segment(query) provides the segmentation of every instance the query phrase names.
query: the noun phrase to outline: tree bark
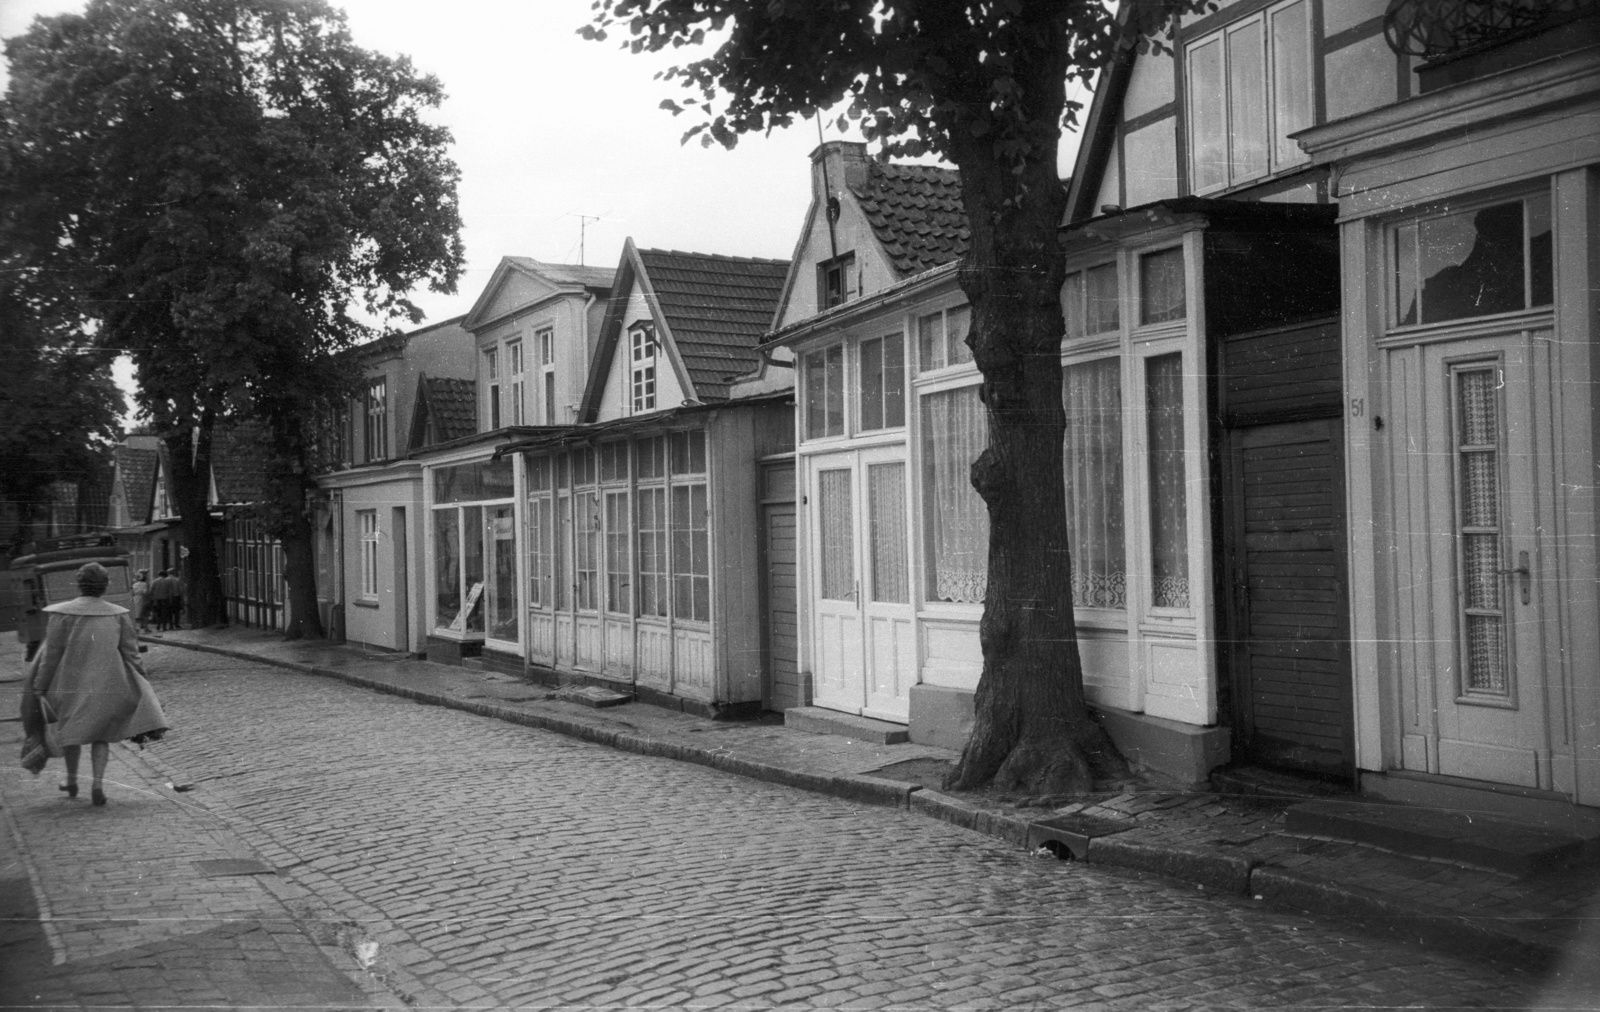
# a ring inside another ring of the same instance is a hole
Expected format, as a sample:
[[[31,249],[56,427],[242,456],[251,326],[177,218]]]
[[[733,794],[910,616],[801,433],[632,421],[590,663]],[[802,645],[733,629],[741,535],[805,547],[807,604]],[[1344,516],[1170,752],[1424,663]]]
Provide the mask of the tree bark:
[[[203,411],[197,423],[183,426],[165,436],[168,464],[171,469],[173,496],[179,512],[184,545],[189,551],[182,563],[184,596],[190,627],[203,628],[224,623],[223,592],[209,507],[212,434],[215,416],[209,411]]]
[[[1001,792],[1037,795],[1081,792],[1091,788],[1094,776],[1126,771],[1119,753],[1087,709],[1072,601],[1062,452],[1065,430],[1060,349],[1065,327],[1059,298],[1066,270],[1057,235],[1066,197],[1055,170],[1066,63],[1064,54],[1017,71],[1029,123],[1052,125],[1054,136],[1037,139],[1019,174],[1003,163],[983,137],[953,129],[953,157],[959,169],[971,240],[958,279],[973,308],[971,343],[982,377],[989,429],[988,447],[972,466],[972,482],[989,510],[988,583],[979,634],[985,661],[976,694],[974,730],[946,786],[960,790],[992,786]]]

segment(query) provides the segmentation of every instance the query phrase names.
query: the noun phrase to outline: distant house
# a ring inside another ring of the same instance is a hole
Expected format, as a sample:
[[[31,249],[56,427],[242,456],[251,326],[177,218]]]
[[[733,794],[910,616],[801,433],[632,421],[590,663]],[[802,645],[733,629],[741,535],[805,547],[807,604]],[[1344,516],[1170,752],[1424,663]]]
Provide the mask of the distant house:
[[[106,525],[115,536],[118,546],[128,551],[132,571],[147,570],[152,580],[160,570],[178,568],[182,555],[182,532],[174,508],[167,469],[164,465],[165,447],[156,435],[130,434],[113,450],[113,468]]]
[[[284,553],[279,540],[269,535],[250,509],[263,499],[263,475],[268,464],[264,448],[265,432],[258,423],[229,421],[219,423],[213,435],[212,462],[208,503],[221,531],[218,561],[222,579],[225,617],[230,623],[272,629],[286,629],[288,620]]]

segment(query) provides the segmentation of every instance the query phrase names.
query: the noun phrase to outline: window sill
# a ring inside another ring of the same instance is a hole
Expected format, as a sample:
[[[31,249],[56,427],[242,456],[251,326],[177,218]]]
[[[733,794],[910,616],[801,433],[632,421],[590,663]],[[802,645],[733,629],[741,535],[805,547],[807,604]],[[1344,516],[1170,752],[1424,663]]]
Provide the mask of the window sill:
[[[353,606],[362,608],[375,609],[381,609],[381,602],[375,598],[358,598],[351,601]]]
[[[1554,326],[1554,305],[1474,317],[1467,317],[1441,322],[1384,328],[1377,340],[1378,347],[1393,347],[1447,339],[1454,340],[1482,336],[1496,336],[1510,330]]]

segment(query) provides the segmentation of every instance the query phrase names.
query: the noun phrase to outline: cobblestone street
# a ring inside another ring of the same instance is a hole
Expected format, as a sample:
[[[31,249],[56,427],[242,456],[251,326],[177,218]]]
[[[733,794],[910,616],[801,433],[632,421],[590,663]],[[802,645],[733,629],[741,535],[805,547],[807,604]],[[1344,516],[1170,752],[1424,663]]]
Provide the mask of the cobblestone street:
[[[1006,845],[902,811],[862,806],[389,697],[249,662],[155,646],[147,660],[176,732],[146,754],[192,800],[318,901],[330,928],[341,923],[372,974],[405,1000],[423,1005],[933,1007],[999,1008],[1081,1006],[1093,1008],[1519,1006],[1537,1001],[1537,983],[1509,968],[1466,961],[1172,885],[1034,857]],[[108,818],[137,799],[115,784]]]

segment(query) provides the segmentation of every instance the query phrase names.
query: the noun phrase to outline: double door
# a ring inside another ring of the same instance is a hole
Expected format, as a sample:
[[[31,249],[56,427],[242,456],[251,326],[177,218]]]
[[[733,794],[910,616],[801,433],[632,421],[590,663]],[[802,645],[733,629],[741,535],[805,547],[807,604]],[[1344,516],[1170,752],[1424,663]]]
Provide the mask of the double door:
[[[917,677],[912,600],[908,469],[901,445],[812,456],[808,459],[806,505],[811,532],[809,569],[811,574],[813,701],[817,706],[899,722],[909,720],[909,689]]]

